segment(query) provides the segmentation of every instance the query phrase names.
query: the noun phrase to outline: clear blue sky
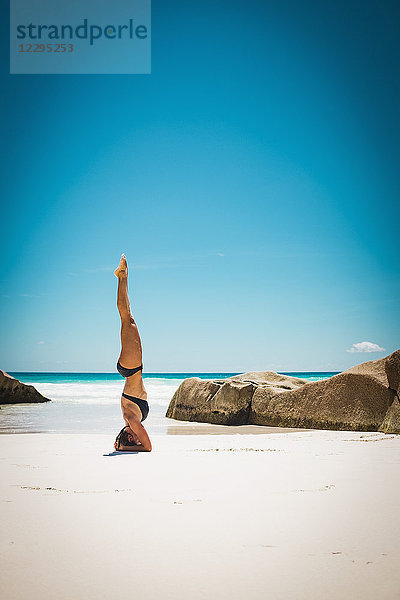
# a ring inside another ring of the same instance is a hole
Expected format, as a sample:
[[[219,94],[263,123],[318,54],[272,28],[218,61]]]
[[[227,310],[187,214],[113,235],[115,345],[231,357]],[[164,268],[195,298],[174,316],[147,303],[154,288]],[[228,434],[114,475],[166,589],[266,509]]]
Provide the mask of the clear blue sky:
[[[2,272],[0,292],[2,327],[0,368],[11,371],[112,371],[119,351],[119,323],[115,305],[116,281],[112,273],[123,251],[130,262],[132,305],[143,338],[145,370],[155,371],[336,370],[388,354],[400,346],[399,223],[399,25],[400,9],[397,1],[207,1],[199,3],[175,0],[152,3],[152,75],[120,76],[8,76],[7,15],[3,2],[2,37],[3,42],[1,111],[3,151],[1,165],[2,229],[1,240]],[[368,341],[385,349],[379,353],[348,352],[353,344]]]

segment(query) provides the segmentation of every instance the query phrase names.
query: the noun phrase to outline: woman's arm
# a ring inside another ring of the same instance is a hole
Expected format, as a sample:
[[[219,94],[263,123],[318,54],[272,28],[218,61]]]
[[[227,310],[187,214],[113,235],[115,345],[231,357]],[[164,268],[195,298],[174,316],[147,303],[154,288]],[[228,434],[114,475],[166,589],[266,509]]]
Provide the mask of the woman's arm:
[[[142,446],[144,445],[125,446],[121,445],[118,447],[116,442],[113,447],[118,451],[137,452],[149,452],[152,450],[150,449],[146,449]]]
[[[139,440],[141,444],[136,447],[143,449],[141,450],[149,452],[152,450],[152,445],[149,437],[146,430],[140,421],[136,418],[128,418],[130,428],[134,434],[135,434]]]

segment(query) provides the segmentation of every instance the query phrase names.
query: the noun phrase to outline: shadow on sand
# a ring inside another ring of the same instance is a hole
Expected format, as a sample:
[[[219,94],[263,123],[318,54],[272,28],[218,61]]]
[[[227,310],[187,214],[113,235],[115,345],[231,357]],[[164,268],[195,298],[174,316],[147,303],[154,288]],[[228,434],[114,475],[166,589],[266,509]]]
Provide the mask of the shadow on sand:
[[[103,457],[109,457],[125,455],[136,455],[140,453],[138,451],[134,451],[130,452],[131,451],[113,451],[106,454],[103,454]]]

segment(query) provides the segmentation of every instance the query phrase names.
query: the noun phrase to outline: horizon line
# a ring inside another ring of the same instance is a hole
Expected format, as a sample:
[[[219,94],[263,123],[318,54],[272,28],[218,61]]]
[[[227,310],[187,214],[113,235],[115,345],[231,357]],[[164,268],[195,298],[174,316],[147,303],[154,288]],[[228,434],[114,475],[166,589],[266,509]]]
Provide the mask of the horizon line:
[[[144,375],[157,375],[168,374],[172,375],[177,374],[188,374],[192,373],[207,374],[241,374],[251,372],[267,372],[258,370],[254,371],[220,371],[153,371],[145,372]],[[116,372],[100,371],[27,371],[16,370],[12,371],[5,371],[6,373],[35,374],[95,374],[116,375],[120,374]],[[339,370],[300,370],[293,369],[289,370],[279,370],[273,372],[290,373],[339,373],[343,371]]]

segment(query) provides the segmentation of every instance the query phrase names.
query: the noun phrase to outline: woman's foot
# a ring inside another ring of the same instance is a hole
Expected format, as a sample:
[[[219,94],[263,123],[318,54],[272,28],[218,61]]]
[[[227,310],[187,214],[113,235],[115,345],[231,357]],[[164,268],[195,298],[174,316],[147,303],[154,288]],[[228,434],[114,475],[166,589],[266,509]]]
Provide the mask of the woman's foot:
[[[120,262],[117,268],[114,272],[115,276],[119,278],[126,278],[128,275],[128,269],[127,262],[125,254],[122,254],[121,257]]]

